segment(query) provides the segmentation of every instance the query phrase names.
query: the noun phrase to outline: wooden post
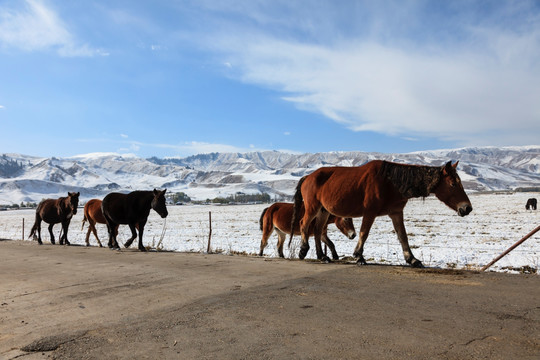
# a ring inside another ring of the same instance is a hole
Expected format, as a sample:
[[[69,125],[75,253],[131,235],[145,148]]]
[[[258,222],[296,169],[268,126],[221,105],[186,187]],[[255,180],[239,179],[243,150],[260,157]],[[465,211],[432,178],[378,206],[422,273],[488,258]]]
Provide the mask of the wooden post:
[[[481,271],[485,271],[487,269],[503,257],[505,256],[514,249],[526,240],[537,232],[540,231],[540,226],[536,228],[520,240],[514,244],[504,252],[481,269]]]
[[[211,211],[209,211],[209,235],[208,240],[207,253],[210,253],[211,251],[211,244],[212,226]]]
[[[22,240],[26,239],[25,238],[25,220],[23,217],[22,222]]]

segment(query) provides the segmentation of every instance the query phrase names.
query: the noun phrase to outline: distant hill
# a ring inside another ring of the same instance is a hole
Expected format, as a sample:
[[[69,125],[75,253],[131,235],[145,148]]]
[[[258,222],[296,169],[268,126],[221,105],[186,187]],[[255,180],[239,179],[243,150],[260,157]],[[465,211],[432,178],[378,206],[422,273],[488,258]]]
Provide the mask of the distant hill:
[[[238,193],[254,193],[265,192],[276,198],[291,196],[300,177],[309,173],[322,166],[358,166],[374,159],[380,159],[406,163],[439,166],[450,160],[460,162],[458,170],[465,187],[468,191],[492,191],[513,190],[517,188],[538,187],[540,183],[540,146],[520,147],[482,147],[429,151],[400,154],[389,154],[365,152],[341,152],[294,154],[275,151],[240,153],[219,153],[203,154],[182,158],[151,158],[147,159],[110,153],[97,153],[65,158],[47,158],[15,154],[0,154],[0,205],[32,201],[37,202],[44,198],[62,196],[69,191],[80,191],[82,200],[103,196],[112,191],[130,191],[140,189],[166,188],[173,192],[184,192],[194,199],[201,200]]]

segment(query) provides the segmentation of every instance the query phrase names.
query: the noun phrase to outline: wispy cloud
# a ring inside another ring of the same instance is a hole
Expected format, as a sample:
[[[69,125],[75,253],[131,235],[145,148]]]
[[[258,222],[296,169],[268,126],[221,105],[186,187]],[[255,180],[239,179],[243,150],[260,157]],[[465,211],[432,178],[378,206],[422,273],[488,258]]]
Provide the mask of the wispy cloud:
[[[351,29],[352,36],[321,21],[325,35],[314,26],[319,18],[331,18],[332,12],[325,17],[315,10],[303,12],[303,21],[289,21],[285,25],[273,22],[255,5],[242,15],[252,21],[239,25],[230,23],[226,31],[219,25],[220,31],[212,34],[200,34],[198,38],[235,72],[231,75],[244,82],[277,90],[283,93],[283,100],[293,103],[300,109],[319,113],[355,131],[371,131],[404,137],[426,136],[455,141],[464,145],[478,144],[479,139],[493,145],[519,139],[519,143],[536,143],[540,124],[540,15],[532,3],[513,4],[493,2],[492,11],[475,18],[475,9],[445,9],[452,16],[441,24],[432,20],[426,25],[425,9],[415,4],[386,10],[370,9],[376,17],[371,18],[364,29]],[[233,7],[228,10],[223,6],[220,11],[242,11]],[[280,19],[292,19],[285,13]],[[399,8],[401,15],[392,13]]]
[[[17,48],[26,51],[40,51],[50,49],[55,49],[60,56],[69,57],[85,57],[99,55],[105,56],[109,54],[102,50],[92,48],[89,44],[80,43],[68,29],[66,25],[53,9],[47,6],[46,3],[40,0],[26,0],[20,8],[12,9],[5,7],[0,7],[0,44],[9,47]]]

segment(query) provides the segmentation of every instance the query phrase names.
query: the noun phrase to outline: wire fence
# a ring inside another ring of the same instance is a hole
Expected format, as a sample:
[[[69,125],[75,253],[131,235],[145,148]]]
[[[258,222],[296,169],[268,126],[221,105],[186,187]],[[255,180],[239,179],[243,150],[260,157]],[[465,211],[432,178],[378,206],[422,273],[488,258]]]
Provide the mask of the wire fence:
[[[511,245],[540,224],[540,211],[525,211],[526,198],[531,194],[510,195],[471,195],[474,211],[469,216],[461,218],[434,197],[411,200],[405,209],[405,223],[412,251],[425,265],[433,267],[479,269]],[[171,206],[164,230],[164,220],[152,211],[144,230],[144,245],[154,248],[158,246],[161,250],[185,252],[206,252],[211,227],[211,251],[229,254],[258,254],[262,235],[259,226],[260,214],[267,205],[206,206]],[[405,263],[402,252],[390,219],[384,216],[376,219],[364,248],[364,257],[371,262],[400,265]],[[540,264],[540,236],[536,234],[495,265],[494,270],[516,269],[523,268],[537,269]],[[0,211],[0,238],[18,240],[28,237],[34,221],[35,210]],[[358,240],[349,240],[331,224],[328,233],[340,255],[351,256]],[[84,245],[88,224],[81,230],[83,212],[81,208],[71,221],[68,237],[72,244]],[[273,234],[264,252],[266,256],[277,257],[277,236]],[[298,252],[300,238],[295,236],[292,249],[285,248],[285,257],[294,258]],[[118,238],[121,245],[132,235],[128,226],[120,226]],[[97,224],[98,236],[105,247],[109,236],[105,225]],[[46,223],[42,223],[42,238],[45,243],[50,241]],[[312,239],[307,258],[316,258]],[[54,225],[55,238],[59,237],[60,225]],[[97,245],[94,235],[90,234],[90,245]],[[361,219],[353,219],[358,233]],[[211,224],[208,218],[211,212]]]

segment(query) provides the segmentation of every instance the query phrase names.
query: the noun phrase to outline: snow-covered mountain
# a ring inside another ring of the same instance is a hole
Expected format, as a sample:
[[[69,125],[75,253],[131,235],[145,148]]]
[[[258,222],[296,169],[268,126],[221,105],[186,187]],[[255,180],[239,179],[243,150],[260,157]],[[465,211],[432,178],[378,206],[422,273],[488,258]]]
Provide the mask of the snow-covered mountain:
[[[184,158],[147,159],[110,153],[95,153],[66,158],[47,158],[15,154],[0,154],[0,205],[32,201],[37,202],[44,198],[63,196],[69,191],[80,191],[82,201],[95,197],[100,198],[112,191],[131,191],[139,189],[165,188],[173,192],[185,192],[192,198],[202,200],[219,196],[227,196],[238,192],[249,193],[265,192],[277,198],[292,195],[299,178],[323,166],[358,166],[374,159],[380,159],[398,162],[439,166],[450,160],[460,162],[458,169],[466,189],[470,191],[511,190],[520,187],[540,187],[540,146],[521,147],[489,147],[428,151],[403,154],[392,154],[357,152],[341,152],[294,154],[274,151],[243,153],[216,153],[196,155]]]

